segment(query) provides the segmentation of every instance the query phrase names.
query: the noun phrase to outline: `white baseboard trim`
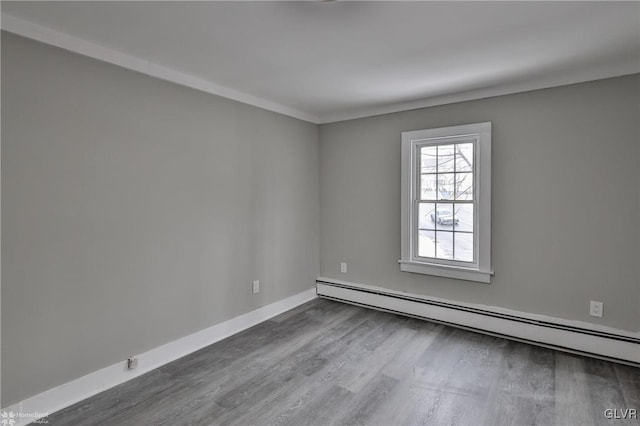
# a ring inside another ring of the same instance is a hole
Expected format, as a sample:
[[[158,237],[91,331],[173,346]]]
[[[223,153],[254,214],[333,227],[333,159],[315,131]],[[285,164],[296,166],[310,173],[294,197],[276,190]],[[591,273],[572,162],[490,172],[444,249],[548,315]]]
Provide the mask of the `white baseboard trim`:
[[[316,284],[318,296],[363,306],[421,318],[471,330],[526,342],[569,352],[630,364],[636,366],[640,366],[640,334],[582,322],[566,320],[482,305],[475,305],[443,299],[429,298],[415,294],[399,292],[367,285],[320,277]]]
[[[110,388],[132,379],[205,347],[240,332],[298,306],[317,298],[316,289],[313,288],[300,293],[176,340],[141,354],[136,355],[139,361],[138,368],[130,371],[126,369],[126,360],[91,373],[2,409],[8,413],[14,413],[17,426],[28,424]]]

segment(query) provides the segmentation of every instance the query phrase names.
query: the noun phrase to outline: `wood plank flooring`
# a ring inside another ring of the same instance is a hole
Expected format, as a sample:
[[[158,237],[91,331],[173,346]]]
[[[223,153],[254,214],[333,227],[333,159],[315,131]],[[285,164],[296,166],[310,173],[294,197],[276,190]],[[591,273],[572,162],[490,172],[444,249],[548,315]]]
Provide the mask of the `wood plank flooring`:
[[[252,328],[54,414],[47,419],[51,425],[303,425],[488,425],[639,425],[639,419],[607,419],[604,414],[605,409],[640,409],[640,369],[594,359],[577,356],[413,319],[321,299],[317,299]]]

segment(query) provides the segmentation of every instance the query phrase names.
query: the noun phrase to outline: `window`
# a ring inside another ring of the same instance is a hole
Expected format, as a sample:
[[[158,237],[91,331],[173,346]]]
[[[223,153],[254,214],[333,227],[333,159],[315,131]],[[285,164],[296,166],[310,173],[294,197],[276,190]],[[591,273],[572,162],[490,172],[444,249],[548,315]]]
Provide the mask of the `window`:
[[[491,122],[458,126],[402,132],[402,237],[402,251],[400,265],[402,271],[455,278],[488,283],[492,274],[490,261],[491,205]]]

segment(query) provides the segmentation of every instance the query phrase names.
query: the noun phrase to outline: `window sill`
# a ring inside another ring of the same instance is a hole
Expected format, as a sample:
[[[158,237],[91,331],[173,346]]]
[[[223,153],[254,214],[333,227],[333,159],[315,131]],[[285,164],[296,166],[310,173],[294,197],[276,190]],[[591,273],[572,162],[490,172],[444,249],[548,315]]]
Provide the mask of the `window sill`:
[[[437,276],[484,283],[490,283],[493,275],[493,271],[482,271],[474,269],[469,269],[449,266],[399,260],[400,267],[401,271],[420,274]]]

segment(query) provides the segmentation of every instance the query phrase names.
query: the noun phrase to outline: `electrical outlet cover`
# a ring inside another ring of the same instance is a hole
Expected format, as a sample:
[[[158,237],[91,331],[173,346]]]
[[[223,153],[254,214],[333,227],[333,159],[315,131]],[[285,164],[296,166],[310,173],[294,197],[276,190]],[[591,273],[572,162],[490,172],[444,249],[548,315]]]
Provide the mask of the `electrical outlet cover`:
[[[137,368],[138,364],[138,359],[133,357],[127,359],[127,368],[130,370]]]
[[[594,301],[590,301],[590,316],[597,317],[602,317],[603,315],[603,304],[602,302]]]

